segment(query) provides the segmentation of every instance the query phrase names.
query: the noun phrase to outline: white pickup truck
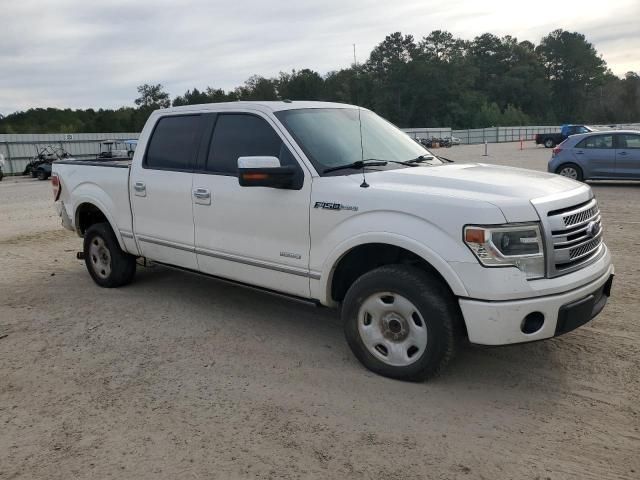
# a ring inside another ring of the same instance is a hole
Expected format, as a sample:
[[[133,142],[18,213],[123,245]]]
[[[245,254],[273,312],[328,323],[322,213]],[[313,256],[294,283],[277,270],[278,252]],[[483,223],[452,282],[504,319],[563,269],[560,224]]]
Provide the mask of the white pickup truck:
[[[465,336],[474,344],[501,345],[547,339],[567,332],[589,321],[602,310],[610,293],[614,270],[609,251],[603,242],[599,208],[590,187],[564,177],[527,170],[479,164],[453,164],[439,159],[386,121],[368,110],[344,104],[284,101],[196,105],[154,111],[145,125],[132,161],[55,161],[52,180],[56,206],[64,226],[84,237],[84,257],[88,271],[99,286],[118,287],[133,281],[138,258],[232,281],[340,309],[347,340],[357,359],[374,372],[400,379],[424,379],[438,372],[452,356],[458,339]]]

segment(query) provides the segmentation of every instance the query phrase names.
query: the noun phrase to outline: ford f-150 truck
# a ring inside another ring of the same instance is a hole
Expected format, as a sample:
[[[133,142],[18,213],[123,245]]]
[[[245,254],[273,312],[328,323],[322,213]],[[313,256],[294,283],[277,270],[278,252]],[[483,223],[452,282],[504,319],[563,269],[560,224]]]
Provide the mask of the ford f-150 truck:
[[[138,259],[208,275],[340,309],[348,344],[361,363],[379,374],[402,379],[425,379],[439,372],[451,357],[460,337],[481,345],[504,345],[551,338],[581,326],[602,310],[610,293],[614,270],[603,238],[598,204],[589,186],[558,175],[482,164],[458,164],[441,161],[398,129],[369,110],[344,104],[284,101],[195,105],[154,111],[143,130],[133,160],[105,161],[60,160],[54,163],[52,180],[56,206],[64,226],[84,237],[84,251],[80,253],[93,280],[102,287],[119,287],[133,281]]]

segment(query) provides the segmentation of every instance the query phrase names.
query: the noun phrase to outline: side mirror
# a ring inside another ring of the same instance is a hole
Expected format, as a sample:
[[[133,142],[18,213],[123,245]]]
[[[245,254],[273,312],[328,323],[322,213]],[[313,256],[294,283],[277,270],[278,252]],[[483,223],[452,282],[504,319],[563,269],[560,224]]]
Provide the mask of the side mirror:
[[[293,166],[281,166],[278,157],[264,156],[238,157],[238,176],[239,184],[244,187],[266,187],[284,189],[300,189],[302,186],[296,175],[297,171]]]

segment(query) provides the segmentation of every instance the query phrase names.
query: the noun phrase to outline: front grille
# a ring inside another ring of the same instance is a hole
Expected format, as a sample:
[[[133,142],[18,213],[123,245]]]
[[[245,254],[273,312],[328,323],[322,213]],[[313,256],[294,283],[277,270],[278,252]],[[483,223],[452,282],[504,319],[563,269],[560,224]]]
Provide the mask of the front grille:
[[[581,257],[586,254],[587,254],[599,246],[602,241],[600,237],[595,239],[581,245],[570,250],[570,259],[574,259],[577,257]]]
[[[563,217],[564,226],[568,227],[577,224],[582,223],[594,217],[599,213],[597,206],[596,205],[586,210],[570,215]]]
[[[551,256],[549,264],[550,268],[549,276],[555,276],[579,269],[594,260],[602,250],[602,229],[600,213],[595,198],[588,202],[571,207],[549,212],[547,222],[550,228],[549,252]]]

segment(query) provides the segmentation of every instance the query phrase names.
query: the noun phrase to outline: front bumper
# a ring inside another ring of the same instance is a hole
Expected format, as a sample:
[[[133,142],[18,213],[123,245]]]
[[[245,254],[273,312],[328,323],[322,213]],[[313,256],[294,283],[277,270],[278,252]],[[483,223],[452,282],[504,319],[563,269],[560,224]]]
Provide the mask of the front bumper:
[[[501,345],[526,342],[545,339],[570,331],[586,323],[598,314],[604,308],[610,292],[614,269],[611,264],[606,272],[596,279],[576,289],[563,293],[527,299],[508,301],[487,301],[467,299],[460,299],[459,303],[464,317],[470,342],[485,345]],[[536,312],[542,313],[544,320],[540,327],[531,333],[523,333],[525,317]]]

